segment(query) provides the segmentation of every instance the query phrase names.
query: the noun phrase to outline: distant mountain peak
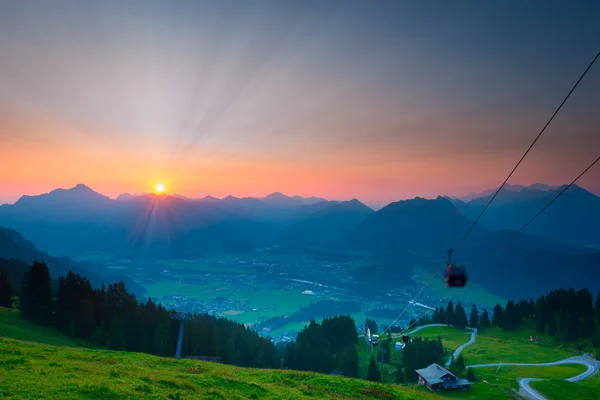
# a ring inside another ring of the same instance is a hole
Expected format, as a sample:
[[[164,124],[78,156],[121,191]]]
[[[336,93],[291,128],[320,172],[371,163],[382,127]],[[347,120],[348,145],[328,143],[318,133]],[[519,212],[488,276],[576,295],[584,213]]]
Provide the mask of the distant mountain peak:
[[[274,192],[264,197],[263,199],[267,200],[282,199],[287,199],[292,200],[292,197],[287,196],[280,192]]]
[[[213,196],[209,195],[206,196],[202,198],[201,199],[201,200],[212,201],[218,201],[219,199]],[[230,195],[229,197],[231,197]]]
[[[34,202],[59,201],[63,201],[65,200],[77,202],[87,202],[94,200],[109,201],[110,198],[99,193],[84,184],[77,184],[76,186],[66,189],[59,188],[43,194],[30,196],[26,195],[22,196],[14,205],[25,205]]]

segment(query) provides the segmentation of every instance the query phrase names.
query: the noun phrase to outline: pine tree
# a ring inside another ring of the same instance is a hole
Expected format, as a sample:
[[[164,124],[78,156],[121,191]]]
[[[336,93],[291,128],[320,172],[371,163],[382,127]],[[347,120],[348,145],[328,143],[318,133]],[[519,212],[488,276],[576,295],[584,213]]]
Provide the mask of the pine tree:
[[[367,375],[366,379],[370,381],[376,382],[380,382],[381,378],[379,369],[376,364],[375,357],[371,356],[368,368]]]
[[[479,323],[479,329],[477,330],[482,331],[491,327],[491,323],[489,317],[487,309],[484,309],[481,316]]]
[[[444,324],[446,323],[446,312],[444,308],[442,307],[440,307],[439,312],[439,323]]]
[[[464,310],[461,303],[459,302],[456,307],[455,312],[455,326],[459,329],[465,329],[468,323],[465,311]]]
[[[538,299],[536,303],[535,304],[535,310],[534,314],[535,316],[535,320],[536,332],[539,333],[544,333],[546,329],[546,323],[544,310],[543,295],[542,298]]]
[[[556,316],[553,314],[551,314],[548,319],[548,335],[551,337],[553,337],[557,335],[557,323]]]
[[[125,335],[122,321],[112,321],[111,326],[107,342],[107,347],[111,350],[122,350],[120,351],[126,350],[126,346]]]
[[[101,345],[106,345],[107,341],[107,335],[106,328],[103,320],[100,324],[96,329],[96,330],[94,334],[90,340],[93,343]]]
[[[600,292],[599,292],[596,298],[594,309],[596,319],[599,321],[600,321]]]
[[[455,359],[453,363],[454,365],[454,369],[457,375],[460,375],[465,369],[465,363],[462,355],[463,354],[459,355],[457,359]]]
[[[396,369],[395,380],[396,378],[396,383],[402,384],[405,383],[405,379],[402,367],[400,364],[398,364]]]
[[[12,299],[11,301],[12,294],[12,290],[8,270],[0,270],[0,306],[3,307],[10,308],[12,304]]]
[[[452,301],[450,301],[446,309],[446,324],[452,326],[456,325],[456,319],[453,305]]]
[[[492,327],[502,327],[504,322],[504,313],[503,309],[501,305],[497,303],[494,307],[493,312],[492,320],[491,323]]]
[[[504,313],[503,323],[502,326],[504,330],[511,330],[515,328],[517,324],[518,318],[518,312],[513,301],[509,300],[506,305]]]
[[[477,308],[475,304],[473,304],[471,309],[469,321],[469,326],[473,328],[477,328],[479,325],[479,316]]]
[[[467,370],[466,379],[471,382],[475,382],[476,381],[476,377],[474,371],[474,369],[469,367]]]
[[[46,325],[51,322],[53,309],[52,296],[51,279],[47,265],[43,262],[35,261],[26,273],[22,283],[20,301],[20,308],[22,318],[30,320],[39,324]]]

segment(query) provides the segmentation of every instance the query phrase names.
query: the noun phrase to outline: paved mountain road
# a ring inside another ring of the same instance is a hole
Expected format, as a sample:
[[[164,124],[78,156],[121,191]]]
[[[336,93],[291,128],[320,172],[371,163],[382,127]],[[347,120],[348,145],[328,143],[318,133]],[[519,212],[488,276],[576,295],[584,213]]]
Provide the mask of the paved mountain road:
[[[499,363],[479,364],[468,366],[472,368],[480,368],[504,366],[548,367],[549,366],[555,366],[567,364],[578,364],[586,366],[587,370],[580,374],[564,380],[571,382],[576,382],[593,377],[597,373],[600,368],[600,362],[589,356],[577,356],[553,362],[545,363]],[[520,388],[519,394],[528,399],[533,400],[547,400],[543,395],[536,391],[530,386],[530,382],[544,379],[536,378],[521,378],[517,381]],[[453,355],[455,360],[465,348],[475,342],[477,334],[477,329],[471,328],[466,328],[472,330],[470,340],[457,348]],[[444,324],[431,324],[418,327],[407,334],[411,335],[429,327],[448,326]],[[447,368],[450,364],[450,360],[446,364]]]

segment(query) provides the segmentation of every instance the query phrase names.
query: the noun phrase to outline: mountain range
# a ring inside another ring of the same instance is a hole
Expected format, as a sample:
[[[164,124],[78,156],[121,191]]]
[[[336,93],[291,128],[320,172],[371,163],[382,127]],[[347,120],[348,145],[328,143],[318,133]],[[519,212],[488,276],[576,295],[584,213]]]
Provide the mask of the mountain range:
[[[593,194],[574,184],[527,228],[526,232],[564,242],[600,248],[600,230],[597,226],[600,222],[600,197]],[[553,187],[537,184],[530,187],[509,186],[501,191],[480,220],[481,224],[493,230],[508,229],[518,229],[531,219],[534,215],[555,197],[565,186]],[[451,200],[455,206],[459,210],[468,218],[473,220],[479,215],[495,191],[468,201],[456,199]]]
[[[220,199],[208,196],[201,199],[149,194],[120,196],[114,200],[102,195],[82,184],[70,189],[59,189],[40,196],[24,196],[14,204],[0,206],[0,225],[17,231],[45,250],[75,255],[87,252],[101,252],[116,257],[135,259],[181,258],[223,253],[250,252],[257,248],[276,245],[291,252],[304,252],[316,249],[334,254],[361,252],[382,265],[411,275],[414,266],[431,270],[439,268],[422,260],[438,259],[441,266],[447,249],[455,245],[488,201],[491,192],[467,201],[442,197],[430,200],[419,198],[394,202],[376,212],[356,199],[349,201],[330,201],[318,198],[290,197],[277,192],[262,198],[238,198],[231,196]],[[563,188],[544,185],[529,187],[509,186],[503,190],[461,246],[455,257],[469,266],[469,276],[493,292],[506,297],[527,296],[563,285],[584,286],[599,285],[597,277],[600,264],[600,198],[577,186],[572,187],[542,215],[504,249],[496,255],[500,245]],[[371,281],[390,285],[384,269],[374,270]]]

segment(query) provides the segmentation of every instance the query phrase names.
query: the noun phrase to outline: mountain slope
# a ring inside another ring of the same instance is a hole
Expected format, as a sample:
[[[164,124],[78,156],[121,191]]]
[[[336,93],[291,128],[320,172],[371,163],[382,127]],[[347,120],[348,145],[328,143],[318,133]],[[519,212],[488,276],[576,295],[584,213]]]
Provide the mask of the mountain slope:
[[[343,202],[320,202],[304,208],[304,211],[309,212],[307,216],[285,229],[277,239],[284,244],[306,246],[325,246],[345,235],[355,228],[370,215],[375,212],[355,198],[354,200]]]
[[[420,400],[441,398],[435,394],[410,387],[377,384],[359,380],[306,372],[275,370],[247,369],[220,364],[191,360],[177,360],[136,353],[48,346],[8,339],[0,339],[0,368],[7,369],[7,374],[0,375],[0,394],[8,398],[46,398],[50,399],[75,398],[97,398],[118,399],[123,398],[170,399],[292,399],[411,399]]]
[[[491,232],[477,224],[454,256],[456,260],[467,265],[469,279],[481,284],[491,292],[504,298],[514,298],[527,297],[562,286],[587,287],[593,291],[600,290],[600,284],[597,279],[597,267],[600,263],[600,252],[525,234],[520,235],[503,250],[498,252],[499,248],[514,231]],[[365,219],[347,238],[346,248],[364,250],[385,261],[386,269],[370,269],[370,280],[373,284],[388,282],[390,276],[389,267],[409,277],[414,266],[424,267],[432,272],[443,265],[447,249],[454,246],[473,223],[459,212],[448,199],[439,197],[433,201],[419,198],[393,203]],[[440,261],[428,266],[422,266],[423,256],[432,256]]]
[[[576,185],[569,189],[528,227],[525,232],[532,234],[550,238],[563,242],[600,248],[600,230],[593,221],[600,221],[600,198]],[[486,212],[480,223],[492,230],[507,229],[518,229],[530,219],[564,188],[564,187],[550,189],[546,188],[539,189],[535,187],[524,188],[519,191],[502,191]],[[485,196],[466,202],[453,202],[467,218],[474,219],[478,215],[489,200],[489,196]]]
[[[348,239],[348,244],[352,247],[377,252],[424,251],[443,255],[447,249],[455,245],[459,238],[469,227],[471,222],[461,215],[448,199],[440,197],[434,200],[419,198],[392,203],[371,215],[352,232]],[[476,236],[483,234],[485,229],[477,227],[472,234]]]
[[[18,276],[22,271],[12,271],[16,268],[26,267],[34,261],[46,261],[51,275],[53,279],[57,279],[61,275],[66,275],[69,270],[87,277],[93,286],[98,287],[103,283],[108,284],[123,280],[129,291],[135,294],[140,298],[144,297],[145,289],[124,275],[112,275],[100,264],[87,262],[83,263],[74,262],[65,257],[58,258],[50,256],[48,253],[40,251],[29,241],[24,238],[21,234],[13,230],[0,227],[0,260],[5,260],[0,263],[0,267],[10,268],[11,276]],[[22,262],[12,262],[8,260],[18,260]]]

